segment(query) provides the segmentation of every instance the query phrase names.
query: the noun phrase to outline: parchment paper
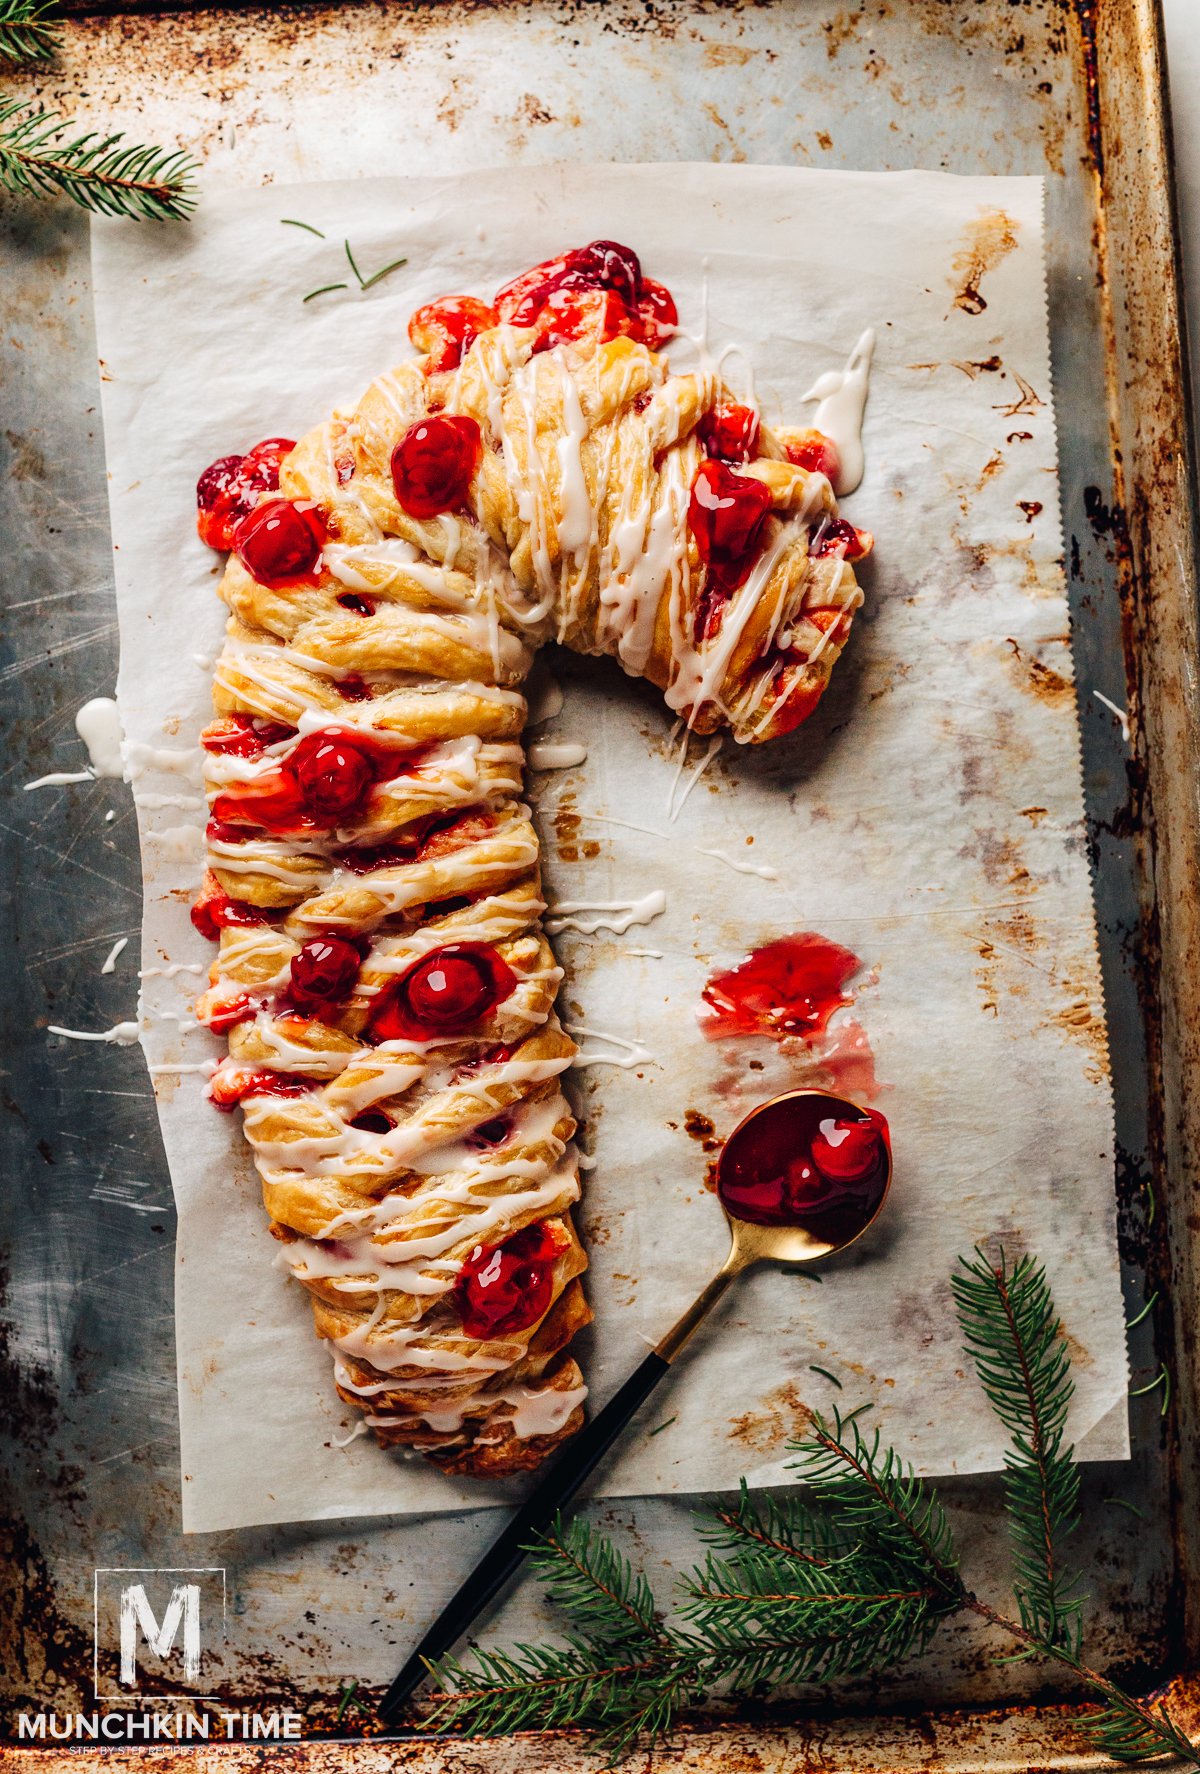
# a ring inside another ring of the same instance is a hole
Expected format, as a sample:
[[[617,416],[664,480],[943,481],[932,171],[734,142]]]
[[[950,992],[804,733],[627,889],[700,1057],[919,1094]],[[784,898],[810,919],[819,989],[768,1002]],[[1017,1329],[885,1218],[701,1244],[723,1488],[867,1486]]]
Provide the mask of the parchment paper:
[[[755,390],[768,416],[797,421],[817,375],[840,367],[866,325],[879,335],[866,419],[867,479],[845,509],[878,537],[864,611],[820,711],[797,737],[755,753],[726,746],[670,822],[678,759],[660,698],[610,665],[552,657],[567,703],[541,735],[587,743],[581,768],[532,776],[552,898],[622,900],[664,888],[667,911],[645,928],[559,938],[567,1019],[641,1043],[650,1057],[626,1069],[589,1064],[577,1073],[592,1169],[581,1214],[597,1323],[578,1349],[600,1403],[708,1277],[725,1248],[721,1214],[705,1185],[704,1116],[723,1134],[747,1107],[798,1073],[768,1042],[705,1043],[693,1017],[708,972],[785,931],[819,930],[863,957],[855,1016],[872,1043],[898,1156],[893,1201],[870,1236],[812,1280],[765,1270],[743,1279],[603,1472],[601,1493],[640,1494],[782,1480],[798,1404],[878,1400],[878,1424],[925,1473],[995,1468],[1001,1440],[960,1353],[948,1286],[955,1257],[986,1238],[1045,1259],[1076,1359],[1071,1431],[1089,1458],[1126,1455],[1126,1364],[1114,1229],[1111,1096],[1082,819],[1079,749],[1062,568],[1038,180],[823,173],[740,165],[547,169],[210,193],[188,229],[94,224],[95,285],[122,639],[120,694],[135,779],[145,872],[144,968],[207,965],[211,952],[187,920],[202,861],[194,737],[208,716],[210,663],[223,629],[215,560],[193,535],[193,482],[208,460],[272,434],[300,435],[407,349],[404,323],[416,303],[451,290],[486,292],[535,259],[599,235],[629,240],[679,298],[684,329],[732,352],[725,373]],[[279,1272],[240,1129],[205,1103],[196,1066],[221,1049],[204,1031],[185,1032],[192,974],[146,979],[144,1034],[178,1206],[177,1331],[186,1529],[460,1507],[504,1496],[352,1440],[301,1290]],[[409,263],[362,295],[347,270],[345,236],[365,276],[404,254]],[[736,872],[709,850],[777,872],[776,880]],[[624,1056],[603,1039],[583,1038],[585,1053]],[[341,280],[352,287],[302,303],[305,292]],[[280,223],[287,216],[325,230],[325,240]]]

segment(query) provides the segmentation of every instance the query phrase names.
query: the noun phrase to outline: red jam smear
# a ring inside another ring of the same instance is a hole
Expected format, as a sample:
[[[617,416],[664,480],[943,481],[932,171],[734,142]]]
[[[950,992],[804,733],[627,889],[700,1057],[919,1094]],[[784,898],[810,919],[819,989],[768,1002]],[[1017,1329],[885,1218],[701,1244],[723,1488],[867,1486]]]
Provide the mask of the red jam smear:
[[[757,455],[761,429],[759,416],[753,408],[731,403],[719,403],[703,419],[698,429],[698,434],[707,456],[733,466],[747,463]]]
[[[429,952],[393,981],[376,1000],[368,1022],[367,1038],[375,1042],[403,1039],[425,1041],[451,1038],[465,1034],[511,995],[518,985],[517,976],[497,952],[486,943],[466,942],[447,945]]]
[[[634,250],[615,241],[597,240],[534,266],[503,287],[496,296],[495,309],[499,320],[519,327],[539,329],[535,350],[578,338],[598,327],[602,341],[623,334],[655,348],[675,330],[678,316],[673,298],[665,286],[644,275]],[[612,301],[596,303],[572,299],[606,293]]]
[[[727,595],[745,583],[759,551],[763,527],[771,507],[771,493],[760,480],[736,474],[720,461],[706,459],[701,462],[693,479],[687,521],[710,580]]]
[[[767,1226],[798,1226],[832,1245],[846,1243],[871,1221],[886,1191],[890,1165],[890,1135],[886,1120],[876,1109],[859,1110],[834,1098],[817,1094],[784,1098],[768,1105],[731,1136],[718,1166],[718,1194],[732,1217]]]
[[[259,926],[269,922],[269,917],[263,910],[247,902],[235,900],[226,893],[212,872],[206,871],[200,892],[191,909],[191,920],[195,928],[209,940],[218,941],[222,928]]]
[[[408,332],[410,340],[419,351],[427,354],[426,375],[456,369],[476,337],[498,324],[495,308],[471,296],[448,296],[426,304],[416,310],[409,321]]]
[[[373,786],[406,773],[413,765],[414,753],[398,747],[385,745],[363,734],[331,728],[303,737],[275,770],[214,798],[209,835],[220,836],[217,827],[232,826],[235,842],[245,828],[288,834],[329,828],[353,820],[361,811]]]
[[[357,980],[362,958],[359,947],[351,940],[335,934],[309,938],[290,962],[288,997],[298,1011],[312,1012],[343,1001]]]
[[[546,1224],[536,1224],[522,1229],[500,1245],[475,1247],[464,1262],[453,1292],[464,1335],[480,1340],[516,1334],[536,1324],[549,1309],[553,1299],[554,1265],[559,1253],[558,1239]]]
[[[849,950],[816,933],[790,934],[754,951],[734,969],[715,975],[704,988],[700,1024],[705,1037],[713,1040],[734,1037],[766,1036],[778,1040],[790,1035],[810,1038],[824,1032],[834,1012],[854,1000],[844,987],[861,965],[859,958]]]
[[[271,438],[261,442],[243,455],[232,455],[214,461],[199,477],[196,488],[197,528],[202,542],[217,550],[230,550],[233,545],[233,535],[239,521],[252,511],[264,493],[277,491],[282,460],[295,446],[294,441],[286,438]]]
[[[238,523],[233,533],[232,546],[246,570],[259,583],[276,588],[311,576],[317,566],[325,539],[324,527],[315,509],[303,509],[286,499],[268,499],[258,505]]]
[[[482,453],[479,424],[468,416],[440,414],[430,416],[410,426],[391,453],[391,477],[397,501],[410,516],[422,521],[463,508]]]
[[[261,1095],[291,1098],[305,1096],[320,1088],[322,1080],[301,1075],[265,1070],[249,1070],[231,1067],[218,1069],[209,1083],[208,1092],[211,1101],[221,1111],[230,1111],[247,1097]]]

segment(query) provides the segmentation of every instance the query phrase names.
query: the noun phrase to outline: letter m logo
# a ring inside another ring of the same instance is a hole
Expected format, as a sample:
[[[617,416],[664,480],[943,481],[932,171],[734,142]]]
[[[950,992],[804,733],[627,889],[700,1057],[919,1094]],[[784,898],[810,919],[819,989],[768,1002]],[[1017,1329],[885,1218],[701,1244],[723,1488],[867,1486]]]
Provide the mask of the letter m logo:
[[[200,1568],[99,1568],[95,1574],[94,1696],[97,1700],[124,1701],[179,1697],[210,1698],[224,1668],[225,1606],[225,1572],[221,1567]]]
[[[178,1584],[173,1588],[160,1626],[148,1600],[143,1583],[135,1583],[122,1589],[120,1611],[120,1683],[135,1690],[138,1685],[137,1642],[139,1630],[153,1654],[164,1661],[168,1658],[182,1624],[182,1659],[184,1681],[198,1680],[200,1665],[200,1588],[194,1584]]]

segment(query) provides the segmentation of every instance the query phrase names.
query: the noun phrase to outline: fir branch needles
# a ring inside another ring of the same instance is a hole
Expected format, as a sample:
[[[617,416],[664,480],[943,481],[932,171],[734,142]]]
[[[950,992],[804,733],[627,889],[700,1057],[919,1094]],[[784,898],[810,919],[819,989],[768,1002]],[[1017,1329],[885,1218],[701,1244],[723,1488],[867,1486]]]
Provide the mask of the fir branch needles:
[[[0,185],[13,193],[43,198],[62,193],[84,208],[97,213],[141,219],[183,219],[196,207],[195,163],[185,152],[126,142],[121,134],[101,135],[94,132],[68,137],[69,124],[52,111],[31,110],[21,99],[0,100]]]
[[[54,21],[52,0],[0,0],[0,57],[18,65],[53,59],[60,45],[60,34]]]
[[[530,1560],[570,1624],[565,1643],[478,1651],[470,1664],[448,1659],[438,1667],[431,1728],[475,1737],[568,1726],[586,1729],[613,1763],[638,1743],[662,1737],[684,1709],[718,1689],[735,1694],[880,1671],[925,1648],[944,1618],[968,1610],[1017,1641],[1019,1656],[1044,1656],[1070,1669],[1101,1701],[1100,1709],[1076,1721],[1107,1756],[1130,1763],[1169,1753],[1200,1769],[1200,1758],[1161,1701],[1134,1698],[1080,1659],[1083,1599],[1062,1551],[1078,1520],[1079,1474],[1063,1435],[1072,1387],[1067,1350],[1042,1266],[978,1253],[952,1278],[960,1326],[984,1391],[1009,1436],[1004,1489],[1019,1618],[1010,1620],[965,1587],[948,1521],[935,1492],[875,1434],[863,1434],[857,1412],[814,1415],[793,1448],[800,1489],[779,1497],[742,1490],[735,1504],[709,1513],[700,1526],[710,1551],[702,1564],[680,1579],[677,1613],[664,1621],[647,1583],[604,1535],[578,1521],[555,1523]]]

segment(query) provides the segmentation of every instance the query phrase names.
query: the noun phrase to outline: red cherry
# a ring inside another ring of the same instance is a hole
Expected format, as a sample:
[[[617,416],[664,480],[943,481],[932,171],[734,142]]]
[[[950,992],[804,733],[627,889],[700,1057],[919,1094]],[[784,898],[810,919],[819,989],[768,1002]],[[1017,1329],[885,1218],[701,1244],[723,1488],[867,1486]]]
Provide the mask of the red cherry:
[[[210,1099],[219,1110],[228,1111],[249,1096],[265,1095],[292,1098],[306,1095],[320,1087],[320,1080],[300,1075],[262,1070],[251,1070],[234,1066],[220,1067],[209,1082],[208,1093]]]
[[[302,1010],[338,1002],[345,997],[357,979],[361,961],[359,950],[353,942],[335,935],[309,938],[290,962],[290,997],[298,1009]]]
[[[266,914],[247,902],[236,901],[227,895],[211,871],[207,871],[199,894],[191,909],[191,920],[194,926],[203,936],[213,941],[219,940],[220,930],[228,926],[256,926],[268,922]]]
[[[410,340],[417,349],[427,354],[426,374],[434,374],[456,368],[476,337],[498,324],[495,310],[487,304],[469,296],[448,296],[424,305],[415,312],[409,321],[408,332]]]
[[[246,569],[258,582],[274,588],[311,574],[318,562],[324,539],[324,529],[315,511],[304,510],[285,499],[269,499],[260,504],[238,523],[233,538],[233,547]]]
[[[840,457],[836,446],[832,439],[819,432],[813,431],[803,438],[787,444],[785,453],[790,462],[813,473],[820,473],[832,482],[836,481],[840,471]]]
[[[227,550],[233,546],[233,533],[239,520],[253,510],[262,494],[278,488],[281,459],[295,447],[293,440],[274,438],[260,443],[244,456],[228,456],[213,463],[202,473],[197,483],[197,527],[202,541],[213,548]]]
[[[296,729],[286,724],[265,721],[245,713],[227,714],[209,725],[201,735],[201,742],[205,750],[217,754],[251,758],[260,756],[266,748],[294,736]]]
[[[609,289],[615,292],[631,307],[636,304],[642,285],[642,275],[638,255],[630,248],[610,240],[597,240],[581,248],[576,249],[567,255],[567,269],[587,277],[589,286]]]
[[[244,458],[238,454],[215,460],[201,474],[196,484],[197,527],[201,542],[219,551],[232,547],[232,530],[247,508],[240,505],[245,487],[240,475]]]
[[[760,431],[759,415],[751,408],[730,403],[720,403],[705,416],[698,429],[698,434],[708,456],[729,464],[737,465],[749,461],[757,454]]]
[[[813,1162],[822,1175],[830,1180],[846,1182],[858,1181],[873,1172],[880,1162],[881,1126],[887,1127],[877,1111],[867,1111],[861,1119],[827,1118],[821,1120],[811,1148]]]
[[[344,733],[333,730],[313,734],[301,739],[282,765],[282,773],[293,782],[310,814],[326,822],[348,817],[359,810],[376,778],[376,772],[367,751]]]
[[[654,350],[676,331],[678,320],[677,308],[670,292],[664,285],[651,278],[643,278],[637,309],[642,323],[642,332],[645,343]]]
[[[863,558],[869,553],[873,545],[873,537],[869,532],[861,531],[846,520],[840,518],[818,526],[810,541],[809,553],[811,558],[822,558],[836,556],[852,562]]]
[[[374,603],[368,598],[352,593],[344,593],[337,596],[336,602],[342,608],[364,617],[372,616],[375,612]]]
[[[721,462],[706,459],[700,463],[692,483],[688,520],[701,560],[707,565],[711,576],[726,590],[736,590],[749,575],[771,503],[771,493],[761,481],[735,474]]]
[[[376,1041],[400,1039],[430,1040],[462,1035],[511,995],[518,983],[517,977],[491,946],[478,943],[458,943],[433,950],[400,975],[376,1001],[369,1023],[370,1037]]]
[[[394,449],[391,458],[391,475],[396,498],[408,515],[424,520],[456,509],[465,503],[482,452],[478,422],[466,416],[434,415],[411,425]]]
[[[453,1291],[464,1335],[480,1340],[515,1334],[532,1326],[545,1315],[552,1301],[557,1242],[549,1228],[541,1223],[524,1228],[499,1246],[476,1246],[464,1262]]]
[[[814,1235],[840,1244],[857,1235],[873,1217],[887,1184],[890,1143],[886,1119],[876,1111],[864,1111],[856,1120],[836,1098],[815,1094],[779,1098],[747,1121],[727,1142],[719,1167],[719,1193],[725,1207],[736,1218],[767,1225],[802,1225]],[[824,1129],[835,1127],[862,1128],[860,1152],[869,1150],[869,1160],[847,1175],[828,1175],[816,1161],[825,1139]]]
[[[533,355],[556,345],[573,342],[594,331],[603,343],[620,335],[640,337],[640,321],[619,296],[608,290],[589,289],[581,291],[560,288],[549,296],[537,319]]]

